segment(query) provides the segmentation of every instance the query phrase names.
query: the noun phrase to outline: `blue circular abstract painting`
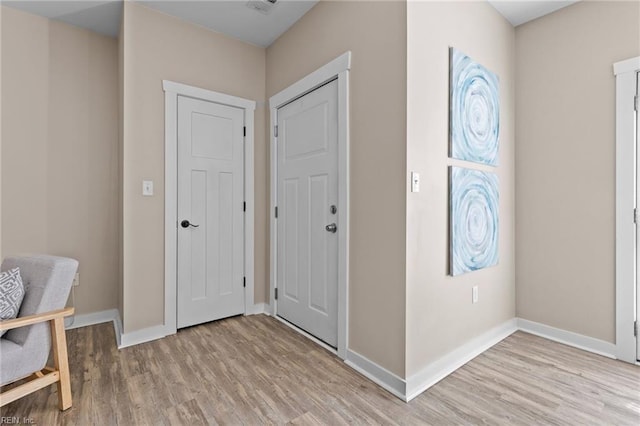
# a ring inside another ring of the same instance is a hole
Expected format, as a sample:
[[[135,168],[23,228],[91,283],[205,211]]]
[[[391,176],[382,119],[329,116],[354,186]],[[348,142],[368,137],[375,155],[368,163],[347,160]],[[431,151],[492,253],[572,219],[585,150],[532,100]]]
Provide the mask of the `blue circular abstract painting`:
[[[450,113],[450,126],[451,158],[475,162],[494,166],[498,165],[500,107],[499,102],[498,77],[487,69],[456,49],[451,48]]]
[[[499,197],[498,180],[496,175],[492,173],[456,167],[450,167],[451,193],[451,218],[451,251],[450,255],[451,265],[451,274],[456,275],[492,266],[498,264]]]

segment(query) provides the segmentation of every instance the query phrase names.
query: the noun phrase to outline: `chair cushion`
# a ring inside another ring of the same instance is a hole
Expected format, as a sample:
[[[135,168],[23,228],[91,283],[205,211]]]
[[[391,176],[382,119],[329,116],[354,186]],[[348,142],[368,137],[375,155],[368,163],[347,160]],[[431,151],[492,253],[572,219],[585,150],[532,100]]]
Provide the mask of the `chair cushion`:
[[[2,355],[0,366],[0,385],[4,386],[4,385],[12,382],[27,376],[34,372],[36,370],[31,368],[32,364],[29,359],[31,355],[27,351],[23,351],[23,347],[7,339],[0,339],[0,352]]]
[[[22,281],[19,268],[14,268],[0,274],[0,320],[12,319],[17,317],[25,294],[25,290]],[[6,332],[1,330],[0,335],[1,336]]]

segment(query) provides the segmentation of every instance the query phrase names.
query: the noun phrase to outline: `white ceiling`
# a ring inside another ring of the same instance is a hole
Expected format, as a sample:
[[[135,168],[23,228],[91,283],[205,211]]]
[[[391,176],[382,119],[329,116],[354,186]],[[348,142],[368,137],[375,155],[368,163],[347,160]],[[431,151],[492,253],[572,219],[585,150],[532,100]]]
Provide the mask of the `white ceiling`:
[[[150,1],[140,1],[146,6],[203,26],[216,31],[255,45],[266,47],[271,44],[316,4],[318,0],[278,0],[267,15],[247,7],[248,0],[220,1],[163,1],[154,0]]]
[[[264,47],[268,46],[314,6],[318,0],[279,0],[270,9],[269,13],[265,14],[248,7],[249,0],[135,0],[146,6],[197,24],[249,43]],[[0,0],[2,4],[34,14],[58,20],[113,37],[118,36],[122,12],[122,0]],[[257,0],[263,5],[272,6],[267,1]]]
[[[575,3],[580,0],[552,0],[542,1],[520,0],[488,0],[490,4],[504,16],[514,27],[551,13],[555,11]]]
[[[76,26],[91,30],[107,36],[118,37],[121,17],[122,5],[122,0],[77,0],[73,1],[41,0],[0,0],[3,5],[19,9],[34,14],[61,21]]]
[[[265,47],[270,45],[274,41],[316,4],[318,0],[278,0],[269,13],[264,14],[247,7],[248,0],[135,0],[149,7],[203,26],[246,42]],[[4,5],[94,31],[113,37],[117,37],[122,13],[122,0],[0,0]],[[512,25],[516,26],[577,2],[568,0],[533,1],[529,0],[488,0]]]

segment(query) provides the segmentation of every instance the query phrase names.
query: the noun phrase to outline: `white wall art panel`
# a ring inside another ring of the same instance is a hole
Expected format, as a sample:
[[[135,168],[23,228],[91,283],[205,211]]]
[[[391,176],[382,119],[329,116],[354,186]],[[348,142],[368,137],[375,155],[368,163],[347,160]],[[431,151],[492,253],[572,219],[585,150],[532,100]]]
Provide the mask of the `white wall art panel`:
[[[450,48],[450,154],[451,158],[479,163],[494,166],[498,166],[500,114],[499,91],[499,81],[498,76],[483,66],[475,62],[468,56],[454,48]]]
[[[451,166],[449,170],[450,178],[450,273],[454,276],[492,266],[498,264],[499,202],[499,185],[497,175],[493,173]]]

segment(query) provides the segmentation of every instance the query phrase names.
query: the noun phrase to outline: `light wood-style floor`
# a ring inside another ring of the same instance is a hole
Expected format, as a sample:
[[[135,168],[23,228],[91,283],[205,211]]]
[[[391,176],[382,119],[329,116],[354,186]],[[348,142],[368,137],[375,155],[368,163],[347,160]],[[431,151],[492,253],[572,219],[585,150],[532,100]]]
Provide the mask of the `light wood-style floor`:
[[[233,318],[182,330],[177,335],[117,351],[111,323],[68,331],[74,407],[63,413],[58,411],[55,385],[1,408],[1,416],[31,418],[37,425],[164,425],[224,424],[241,425],[278,424],[420,424],[443,425],[456,424],[561,425],[640,425],[640,368],[585,352],[520,332],[516,333],[473,360],[406,405],[347,366],[338,358],[267,315]]]

